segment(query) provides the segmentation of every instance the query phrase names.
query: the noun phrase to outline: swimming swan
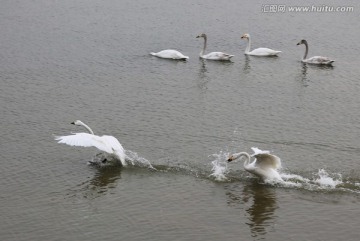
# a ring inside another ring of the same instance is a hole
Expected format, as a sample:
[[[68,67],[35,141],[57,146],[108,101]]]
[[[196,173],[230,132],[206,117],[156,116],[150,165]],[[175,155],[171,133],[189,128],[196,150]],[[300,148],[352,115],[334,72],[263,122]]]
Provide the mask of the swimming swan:
[[[227,54],[222,52],[213,52],[206,54],[204,54],[206,49],[207,43],[207,35],[204,33],[203,33],[199,35],[195,38],[204,38],[204,45],[202,50],[200,53],[200,58],[205,59],[212,60],[216,60],[227,61],[231,59],[234,55]]]
[[[262,56],[277,56],[282,51],[278,51],[267,48],[258,48],[251,51],[250,52],[251,44],[250,34],[246,33],[240,38],[242,39],[246,39],[248,40],[248,44],[245,50],[245,54],[247,55]]]
[[[305,52],[304,56],[302,60],[303,63],[315,64],[320,65],[331,65],[334,61],[327,57],[317,56],[311,57],[307,59],[308,49],[309,49],[307,41],[303,39],[298,43],[296,44],[299,45],[304,44],[305,46]]]
[[[277,170],[281,168],[281,162],[280,158],[276,156],[271,154],[267,151],[263,151],[257,148],[251,148],[254,152],[254,154],[250,156],[247,152],[242,152],[231,155],[228,159],[228,163],[242,157],[248,158],[244,162],[244,166],[245,170],[261,178],[263,181],[268,180],[283,181],[279,174]],[[250,163],[251,156],[256,159]]]
[[[84,126],[90,133],[73,133],[72,135],[64,136],[56,136],[55,139],[59,143],[63,143],[71,146],[94,147],[98,148],[100,150],[110,154],[120,160],[122,166],[126,166],[127,164],[125,160],[125,153],[123,147],[115,137],[106,135],[100,136],[94,135],[94,134],[91,128],[79,120],[76,120],[70,124],[73,124],[79,126]]]
[[[168,59],[181,60],[185,60],[189,59],[189,57],[184,55],[178,51],[176,50],[169,49],[167,50],[163,50],[159,52],[156,53],[152,52],[150,54],[157,57],[162,58]]]

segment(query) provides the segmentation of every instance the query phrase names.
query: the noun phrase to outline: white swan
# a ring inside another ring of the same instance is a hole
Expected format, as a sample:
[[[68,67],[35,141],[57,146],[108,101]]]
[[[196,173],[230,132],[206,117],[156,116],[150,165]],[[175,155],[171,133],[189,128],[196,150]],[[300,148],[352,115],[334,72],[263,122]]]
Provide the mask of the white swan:
[[[200,53],[200,58],[211,60],[216,60],[227,61],[231,59],[234,55],[226,54],[228,53],[218,52],[213,52],[206,54],[204,54],[206,49],[207,43],[207,35],[204,33],[203,33],[199,35],[195,38],[204,38],[204,45],[202,50]]]
[[[308,49],[308,44],[306,40],[302,39],[297,45],[305,44],[305,52],[304,56],[302,60],[302,62],[311,64],[324,65],[331,65],[334,61],[327,57],[317,56],[312,57],[308,58],[307,59]]]
[[[250,34],[246,33],[240,38],[242,39],[246,39],[248,40],[248,44],[245,50],[245,54],[247,55],[262,56],[277,56],[281,51],[274,50],[267,48],[258,48],[251,51],[250,52],[251,47],[251,43]]]
[[[267,151],[263,151],[257,148],[250,148],[255,152],[251,156],[246,152],[242,152],[231,155],[228,159],[228,163],[241,157],[246,157],[247,159],[244,163],[245,170],[259,177],[264,181],[268,180],[277,181],[283,181],[277,170],[281,168],[281,162],[280,158],[276,156],[271,154]],[[251,157],[253,157],[256,159],[250,163]]]
[[[189,59],[189,57],[184,55],[178,51],[176,50],[169,49],[167,50],[163,50],[159,52],[156,53],[152,52],[150,54],[157,57],[162,58],[168,59],[181,60],[185,60]]]
[[[73,133],[72,135],[64,136],[56,136],[55,139],[59,143],[63,143],[71,146],[94,147],[98,148],[100,150],[110,154],[119,159],[122,165],[125,166],[127,165],[125,159],[125,153],[123,147],[115,137],[106,135],[100,136],[94,135],[94,134],[90,127],[85,124],[78,119],[70,124],[72,124],[80,126],[84,126],[90,133]]]

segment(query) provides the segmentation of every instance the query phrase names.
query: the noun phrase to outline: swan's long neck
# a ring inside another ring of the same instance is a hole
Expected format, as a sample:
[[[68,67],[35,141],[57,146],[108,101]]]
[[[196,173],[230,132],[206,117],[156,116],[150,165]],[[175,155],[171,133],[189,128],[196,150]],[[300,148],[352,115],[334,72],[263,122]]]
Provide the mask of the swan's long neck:
[[[304,41],[305,49],[305,53],[303,59],[304,61],[307,57],[308,51],[308,45],[307,41]]]
[[[83,126],[88,130],[90,134],[94,135],[94,133],[90,127],[84,123],[82,122],[78,123]]]
[[[207,37],[206,36],[202,37],[204,38],[204,45],[202,51],[200,52],[200,56],[203,56],[205,52],[207,45]]]
[[[246,167],[249,163],[251,158],[249,154],[246,152],[241,152],[237,154],[237,158],[239,158],[243,156],[247,158],[244,162],[244,167]]]
[[[251,48],[251,39],[249,35],[248,39],[248,43],[246,48],[245,53],[249,53]]]

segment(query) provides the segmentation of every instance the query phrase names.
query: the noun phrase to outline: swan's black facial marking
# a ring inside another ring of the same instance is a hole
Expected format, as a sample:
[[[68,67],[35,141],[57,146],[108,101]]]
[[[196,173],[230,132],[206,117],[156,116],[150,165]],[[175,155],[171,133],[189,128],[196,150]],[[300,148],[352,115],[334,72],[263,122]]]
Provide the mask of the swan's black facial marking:
[[[227,161],[228,162],[229,162],[233,161],[234,157],[232,156],[230,156]]]
[[[102,163],[106,163],[107,161],[106,157],[105,159],[102,160]]]
[[[75,125],[75,122],[74,122],[69,123]]]

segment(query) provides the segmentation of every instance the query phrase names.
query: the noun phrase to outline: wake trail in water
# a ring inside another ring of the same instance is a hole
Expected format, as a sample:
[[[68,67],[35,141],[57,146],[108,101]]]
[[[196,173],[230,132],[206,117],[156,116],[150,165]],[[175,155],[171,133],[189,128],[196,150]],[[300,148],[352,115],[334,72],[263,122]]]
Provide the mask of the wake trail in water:
[[[315,173],[301,175],[292,173],[287,170],[285,171],[280,169],[278,172],[283,181],[277,181],[267,180],[264,182],[258,178],[258,182],[268,185],[272,185],[277,187],[290,188],[303,189],[311,191],[346,191],[360,194],[360,184],[359,180],[347,180],[339,173],[332,173],[324,169],[320,169],[314,172]],[[218,153],[209,156],[215,159],[211,161],[211,174],[207,176],[219,182],[228,182],[240,180],[245,180],[257,178],[253,175],[244,170],[241,165],[242,172],[239,175],[237,171],[236,177],[228,166],[227,161],[230,153],[221,151]]]
[[[120,164],[117,158],[112,155],[110,155],[107,153],[101,152],[94,155],[91,161],[88,162],[89,166],[90,165],[101,167],[104,167],[120,165]],[[129,150],[125,150],[126,158],[125,157],[127,164],[134,166],[141,167],[146,167],[150,169],[156,170],[153,166],[150,161],[142,157],[141,157],[135,152]]]

